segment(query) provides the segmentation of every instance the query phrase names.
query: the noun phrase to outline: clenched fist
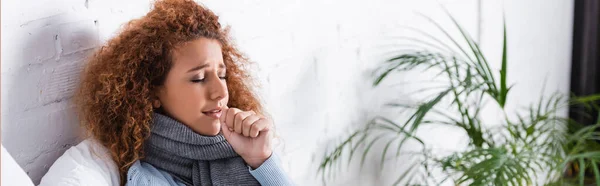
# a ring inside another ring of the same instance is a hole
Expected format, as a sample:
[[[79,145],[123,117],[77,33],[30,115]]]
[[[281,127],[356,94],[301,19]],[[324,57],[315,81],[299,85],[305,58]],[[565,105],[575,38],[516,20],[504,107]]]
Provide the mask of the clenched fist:
[[[235,108],[229,108],[225,107],[222,111],[223,114],[220,116],[221,130],[225,138],[231,145],[236,153],[238,153],[251,168],[256,169],[271,156],[272,152],[271,145],[271,141],[273,137],[271,130],[273,125],[271,120],[252,111],[245,111]]]

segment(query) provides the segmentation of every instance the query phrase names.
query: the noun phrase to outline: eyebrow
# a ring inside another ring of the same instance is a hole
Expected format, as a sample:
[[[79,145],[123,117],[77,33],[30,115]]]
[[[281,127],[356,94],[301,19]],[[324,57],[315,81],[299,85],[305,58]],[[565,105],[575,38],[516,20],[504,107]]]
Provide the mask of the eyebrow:
[[[197,66],[187,71],[187,73],[195,71],[200,70],[209,66],[208,64],[202,64],[204,65]],[[219,64],[219,68],[224,69],[225,67],[225,65],[223,64]]]

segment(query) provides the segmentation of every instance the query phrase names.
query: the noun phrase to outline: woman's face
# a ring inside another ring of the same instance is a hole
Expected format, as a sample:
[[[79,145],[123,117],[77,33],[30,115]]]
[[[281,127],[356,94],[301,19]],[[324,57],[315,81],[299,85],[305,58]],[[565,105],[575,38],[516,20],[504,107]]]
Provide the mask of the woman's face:
[[[164,84],[158,88],[156,94],[160,103],[160,107],[170,116],[186,125],[196,132],[202,135],[212,136],[217,135],[220,131],[220,125],[219,118],[221,114],[221,108],[227,105],[228,99],[228,94],[227,85],[225,80],[226,74],[226,69],[224,63],[220,44],[217,40],[204,38],[201,38],[187,43],[174,51],[172,66],[166,77]]]

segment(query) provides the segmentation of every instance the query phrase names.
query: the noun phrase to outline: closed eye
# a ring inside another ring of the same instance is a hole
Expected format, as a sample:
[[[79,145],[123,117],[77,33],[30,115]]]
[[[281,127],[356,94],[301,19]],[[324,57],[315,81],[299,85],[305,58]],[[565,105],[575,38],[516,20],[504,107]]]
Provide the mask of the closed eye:
[[[199,83],[204,82],[204,79],[194,79],[190,81],[194,83]]]

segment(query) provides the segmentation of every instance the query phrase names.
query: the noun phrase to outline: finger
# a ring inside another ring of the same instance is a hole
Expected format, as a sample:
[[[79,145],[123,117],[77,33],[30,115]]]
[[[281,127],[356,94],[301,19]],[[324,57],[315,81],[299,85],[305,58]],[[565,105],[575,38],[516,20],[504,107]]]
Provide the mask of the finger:
[[[229,108],[227,112],[227,116],[225,120],[226,125],[230,128],[234,129],[234,121],[235,115],[238,113],[242,111],[236,108]]]
[[[247,137],[251,137],[251,129],[253,124],[260,119],[261,119],[261,117],[255,114],[253,114],[247,117],[243,120],[243,135]]]
[[[227,113],[229,109],[227,106],[224,106],[221,110],[221,115],[219,119],[222,124],[225,124],[226,119],[227,115]]]
[[[268,121],[264,118],[261,118],[255,122],[252,126],[250,132],[250,137],[258,137],[260,133],[260,132],[264,132],[269,130],[270,125]]]
[[[235,132],[241,134],[243,133],[243,120],[247,117],[253,114],[250,112],[240,112],[236,114],[234,120],[234,127],[233,127]]]
[[[230,137],[232,132],[227,126],[222,124],[221,127],[221,129],[222,133],[226,140],[229,140]]]

